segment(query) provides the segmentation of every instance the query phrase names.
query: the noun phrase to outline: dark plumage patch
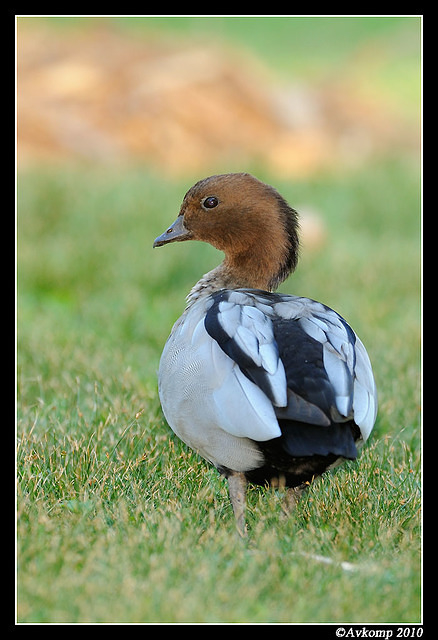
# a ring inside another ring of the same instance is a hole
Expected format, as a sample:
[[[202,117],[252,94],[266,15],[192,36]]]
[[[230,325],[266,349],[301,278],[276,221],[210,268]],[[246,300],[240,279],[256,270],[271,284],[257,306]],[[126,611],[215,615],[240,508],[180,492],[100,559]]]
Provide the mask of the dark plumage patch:
[[[333,423],[327,427],[286,420],[280,420],[279,422],[282,433],[280,440],[282,448],[290,455],[294,457],[319,455],[326,456],[332,454],[349,459],[354,459],[358,456],[354,438],[354,422],[350,421],[346,423]]]
[[[330,410],[335,404],[335,396],[323,363],[323,346],[316,340],[305,333],[296,320],[285,320],[273,318],[274,334],[285,370],[287,385],[296,395],[319,408],[330,420]]]
[[[248,471],[245,475],[250,482],[262,485],[273,483],[291,487],[296,487],[324,473],[330,466],[343,459],[354,459],[358,455],[355,443],[360,437],[359,428],[351,421],[340,424],[334,424],[329,427],[321,427],[289,421],[279,421],[283,436],[264,442],[257,443],[264,457],[264,464],[256,469]]]
[[[278,463],[274,466],[270,465],[268,460],[262,467],[246,472],[245,476],[248,481],[254,484],[265,486],[266,485],[283,486],[292,488],[297,487],[305,483],[310,483],[317,477],[321,475],[332,465],[336,463],[338,456],[333,455],[327,456],[297,457],[289,457],[287,463],[280,469]]]

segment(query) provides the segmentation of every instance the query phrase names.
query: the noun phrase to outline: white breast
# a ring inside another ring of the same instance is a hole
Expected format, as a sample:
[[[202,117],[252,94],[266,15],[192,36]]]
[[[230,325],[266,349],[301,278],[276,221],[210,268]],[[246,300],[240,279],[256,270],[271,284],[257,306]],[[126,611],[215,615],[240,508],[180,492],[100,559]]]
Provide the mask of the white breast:
[[[259,430],[266,429],[263,414],[267,412],[273,437],[281,434],[271,404],[260,390],[244,376],[236,365],[207,333],[204,326],[205,305],[199,301],[176,323],[163,351],[159,369],[159,394],[164,414],[169,425],[180,439],[215,465],[227,467],[237,471],[245,471],[258,467],[262,462],[262,456],[254,442],[244,434],[244,426],[259,425]],[[252,403],[247,400],[244,392],[239,393],[240,383],[253,388],[254,396],[259,402]],[[227,429],[238,415],[243,430],[234,434]],[[262,418],[258,413],[260,409]]]

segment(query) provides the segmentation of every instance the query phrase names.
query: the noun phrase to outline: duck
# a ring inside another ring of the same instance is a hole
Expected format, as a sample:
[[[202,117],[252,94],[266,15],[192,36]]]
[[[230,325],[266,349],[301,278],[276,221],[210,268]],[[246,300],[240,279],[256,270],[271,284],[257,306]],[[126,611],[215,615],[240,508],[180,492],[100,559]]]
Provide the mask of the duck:
[[[177,218],[153,243],[153,247],[191,240],[206,242],[225,254],[222,263],[201,277],[188,294],[185,310],[173,326],[162,353],[158,370],[158,392],[164,417],[176,436],[211,464],[227,479],[229,495],[238,532],[247,536],[246,495],[248,483],[285,488],[288,513],[293,510],[304,491],[315,479],[345,460],[354,460],[373,429],[377,413],[377,392],[370,359],[362,342],[344,318],[325,304],[309,298],[276,292],[277,287],[296,269],[299,253],[299,215],[275,188],[246,172],[213,175],[198,181],[185,194]]]

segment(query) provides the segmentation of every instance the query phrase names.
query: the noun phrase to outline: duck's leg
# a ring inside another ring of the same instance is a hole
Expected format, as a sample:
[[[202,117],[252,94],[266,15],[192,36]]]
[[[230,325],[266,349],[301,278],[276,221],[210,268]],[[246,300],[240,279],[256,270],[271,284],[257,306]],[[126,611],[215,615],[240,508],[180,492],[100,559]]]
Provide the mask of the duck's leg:
[[[245,519],[246,495],[246,487],[247,483],[244,473],[231,471],[227,476],[228,482],[229,494],[235,517],[238,533],[243,537],[247,535]]]
[[[287,489],[285,504],[284,510],[287,515],[289,515],[293,512],[302,496],[308,485],[303,483],[302,485],[295,487]]]

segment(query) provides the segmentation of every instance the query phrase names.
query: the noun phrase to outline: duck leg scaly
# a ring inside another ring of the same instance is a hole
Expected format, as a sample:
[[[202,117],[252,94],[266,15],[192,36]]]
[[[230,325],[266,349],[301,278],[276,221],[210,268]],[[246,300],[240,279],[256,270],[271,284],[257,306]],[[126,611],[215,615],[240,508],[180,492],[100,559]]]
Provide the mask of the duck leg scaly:
[[[229,494],[236,521],[236,526],[239,534],[244,538],[247,534],[245,519],[246,495],[246,488],[247,482],[244,474],[240,472],[236,472],[232,471],[227,477],[228,481]]]
[[[285,502],[283,509],[287,516],[292,514],[306,489],[309,486],[305,483],[297,487],[287,489],[286,497]]]

